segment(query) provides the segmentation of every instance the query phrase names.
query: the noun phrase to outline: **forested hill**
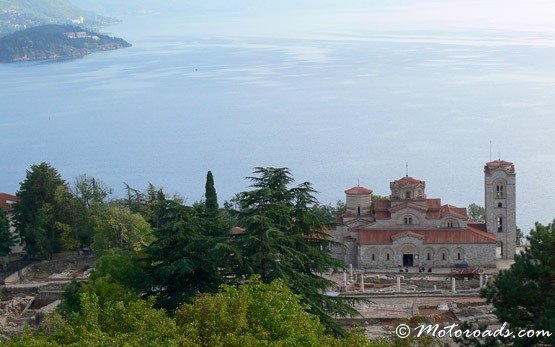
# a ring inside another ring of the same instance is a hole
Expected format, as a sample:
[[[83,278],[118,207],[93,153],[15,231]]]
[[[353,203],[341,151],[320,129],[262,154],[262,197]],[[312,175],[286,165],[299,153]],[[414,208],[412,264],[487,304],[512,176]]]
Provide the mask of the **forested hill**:
[[[11,62],[53,59],[82,56],[98,51],[112,50],[132,46],[127,42],[120,38],[115,38],[85,30],[79,27],[68,25],[58,25],[52,24],[31,28],[13,33],[4,37],[0,38],[0,62]]]
[[[89,11],[80,8],[76,6],[68,0],[0,0],[0,35],[7,34],[19,30],[41,25],[52,24],[73,24],[84,25],[91,28],[112,23],[117,20],[101,16]]]

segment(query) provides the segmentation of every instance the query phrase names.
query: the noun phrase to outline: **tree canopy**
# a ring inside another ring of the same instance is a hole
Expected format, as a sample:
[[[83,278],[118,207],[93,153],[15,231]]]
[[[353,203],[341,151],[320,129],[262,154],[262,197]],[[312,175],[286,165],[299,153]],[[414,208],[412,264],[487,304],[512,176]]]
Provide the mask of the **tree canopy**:
[[[529,237],[530,247],[524,252],[515,256],[515,263],[507,270],[502,270],[494,281],[483,290],[482,294],[495,308],[495,312],[499,321],[508,323],[513,330],[522,329],[546,330],[555,333],[555,239],[554,221],[546,226],[536,222],[535,230],[531,230]],[[542,344],[555,345],[555,334],[550,337],[521,338],[516,341],[510,341],[522,346]]]
[[[14,237],[11,233],[10,228],[10,222],[6,213],[3,208],[0,207],[0,256],[5,256],[9,254],[11,250],[11,248],[15,243]]]
[[[333,243],[327,237],[328,224],[311,208],[317,201],[314,196],[316,192],[310,183],[305,182],[291,188],[294,180],[288,168],[262,168],[255,168],[254,176],[248,178],[252,183],[251,190],[239,194],[239,213],[242,225],[246,231],[233,237],[232,242],[241,259],[236,269],[237,275],[242,276],[260,275],[261,280],[268,283],[276,279],[282,279],[299,296],[309,312],[319,317],[329,330],[340,333],[341,329],[333,317],[335,315],[344,316],[357,314],[343,298],[327,296],[326,292],[332,287],[333,282],[321,276],[323,272],[342,269],[345,265],[332,257],[328,250]]]
[[[64,241],[71,238],[71,212],[65,203],[69,198],[69,192],[67,184],[50,164],[44,163],[33,165],[27,172],[26,178],[20,185],[17,195],[19,201],[14,205],[16,227],[23,241],[26,252],[31,256],[37,255],[50,256],[54,253],[59,252],[62,248]]]

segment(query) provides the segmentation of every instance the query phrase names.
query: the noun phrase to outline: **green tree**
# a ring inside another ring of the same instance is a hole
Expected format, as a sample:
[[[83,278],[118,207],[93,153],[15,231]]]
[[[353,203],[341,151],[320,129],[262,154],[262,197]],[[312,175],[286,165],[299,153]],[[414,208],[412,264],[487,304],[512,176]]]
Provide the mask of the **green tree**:
[[[317,202],[314,196],[315,192],[310,183],[306,182],[294,187],[289,187],[294,181],[288,168],[263,168],[259,167],[253,172],[256,176],[247,178],[252,182],[252,190],[240,194],[239,206],[243,225],[246,229],[245,233],[234,236],[232,242],[237,253],[241,255],[237,268],[237,275],[249,277],[258,273],[263,281],[268,283],[281,278],[296,294],[300,295],[309,312],[319,317],[328,329],[341,334],[342,330],[333,316],[353,315],[357,313],[345,299],[326,295],[334,283],[320,275],[326,271],[344,269],[344,263],[333,258],[328,250],[334,243],[327,238],[326,232],[328,224],[319,217],[311,207]]]
[[[195,343],[199,346],[315,346],[339,346],[341,342],[325,334],[325,327],[319,322],[318,318],[304,311],[301,302],[301,297],[294,294],[283,281],[277,280],[268,284],[263,284],[257,276],[240,286],[223,286],[218,294],[203,294],[197,297],[192,304],[183,305],[177,310],[175,315],[178,325],[183,328],[186,336],[196,336]],[[358,340],[369,344],[369,340]],[[357,346],[365,346],[362,342]]]
[[[0,207],[0,256],[6,256],[10,253],[12,245],[15,245],[15,239],[10,230],[10,222],[6,213],[3,208]]]
[[[510,341],[523,346],[540,344],[555,345],[555,238],[554,222],[546,226],[536,222],[535,229],[531,231],[529,237],[530,247],[524,252],[515,256],[515,263],[507,270],[502,270],[493,283],[489,284],[481,293],[495,308],[495,312],[499,321],[508,323],[513,331],[520,329],[546,330],[554,333],[549,337],[540,337],[512,339]]]
[[[111,249],[116,248],[137,252],[150,244],[154,238],[151,227],[140,214],[131,212],[128,208],[116,205],[107,206],[95,214],[93,247],[95,251],[101,253]]]
[[[179,200],[161,200],[159,208],[159,226],[154,230],[155,240],[145,249],[146,259],[146,272],[152,282],[149,294],[156,296],[159,304],[171,311],[175,310],[181,303],[191,300],[197,292],[215,292],[223,280],[219,265],[224,261],[217,250],[218,239],[205,232],[205,225],[202,218],[203,214],[198,214],[193,207],[183,205]]]
[[[211,171],[208,171],[206,179],[205,190],[205,199],[206,211],[209,216],[213,216],[217,215],[219,207],[217,199],[217,195],[216,190],[214,184],[214,179]]]
[[[21,184],[17,195],[19,200],[14,207],[16,227],[23,241],[26,252],[31,256],[39,254],[50,257],[54,253],[59,252],[62,248],[64,238],[67,240],[71,238],[70,217],[70,212],[67,207],[67,201],[71,198],[66,183],[51,165],[45,162],[32,166],[27,172],[26,178]]]
[[[524,238],[524,235],[521,229],[517,227],[516,232],[516,243],[517,245],[521,245]]]
[[[481,222],[485,222],[486,217],[486,213],[485,208],[474,203],[471,203],[467,208],[468,216],[470,220]]]
[[[71,193],[73,197],[74,202],[72,210],[72,225],[75,231],[75,235],[81,246],[91,246],[94,238],[95,217],[103,213],[107,197],[112,193],[111,189],[107,188],[101,181],[83,174],[76,178],[70,188]]]
[[[63,317],[56,313],[47,317],[35,334],[28,330],[20,336],[16,335],[4,345],[11,346],[95,346],[195,346],[189,338],[177,326],[175,320],[168,316],[164,310],[159,310],[152,307],[153,301],[141,300],[127,301],[112,301],[102,302],[99,296],[93,293],[85,292],[80,296],[82,314],[72,314],[67,317]]]

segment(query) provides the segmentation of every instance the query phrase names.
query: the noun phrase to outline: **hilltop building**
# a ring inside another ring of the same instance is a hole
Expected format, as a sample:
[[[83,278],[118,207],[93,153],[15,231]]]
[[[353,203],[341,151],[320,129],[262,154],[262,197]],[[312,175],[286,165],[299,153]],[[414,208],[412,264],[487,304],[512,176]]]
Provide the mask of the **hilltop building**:
[[[440,198],[427,198],[425,181],[406,176],[390,183],[391,194],[389,198],[373,201],[371,189],[358,186],[346,190],[346,210],[339,220],[339,224],[331,233],[331,237],[345,246],[332,248],[334,256],[358,268],[392,268],[400,266],[419,266],[446,267],[465,262],[472,266],[483,266],[494,267],[496,263],[496,245],[501,244],[502,258],[509,259],[515,254],[516,240],[516,216],[515,173],[514,163],[497,160],[486,164],[484,168],[486,222],[478,222],[469,220],[466,209],[442,203]]]

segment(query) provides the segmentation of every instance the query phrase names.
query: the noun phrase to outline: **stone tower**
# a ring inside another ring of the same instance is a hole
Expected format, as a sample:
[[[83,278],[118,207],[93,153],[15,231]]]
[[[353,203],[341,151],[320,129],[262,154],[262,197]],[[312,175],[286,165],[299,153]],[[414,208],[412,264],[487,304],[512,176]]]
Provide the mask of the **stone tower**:
[[[487,163],[484,168],[485,182],[485,199],[486,221],[487,231],[496,235],[501,243],[502,259],[512,259],[516,251],[516,176],[514,164],[506,161],[497,160]]]
[[[362,187],[358,186],[349,189],[345,191],[346,197],[346,209],[350,214],[355,215],[366,215],[370,213],[371,206],[372,202],[372,190]]]

